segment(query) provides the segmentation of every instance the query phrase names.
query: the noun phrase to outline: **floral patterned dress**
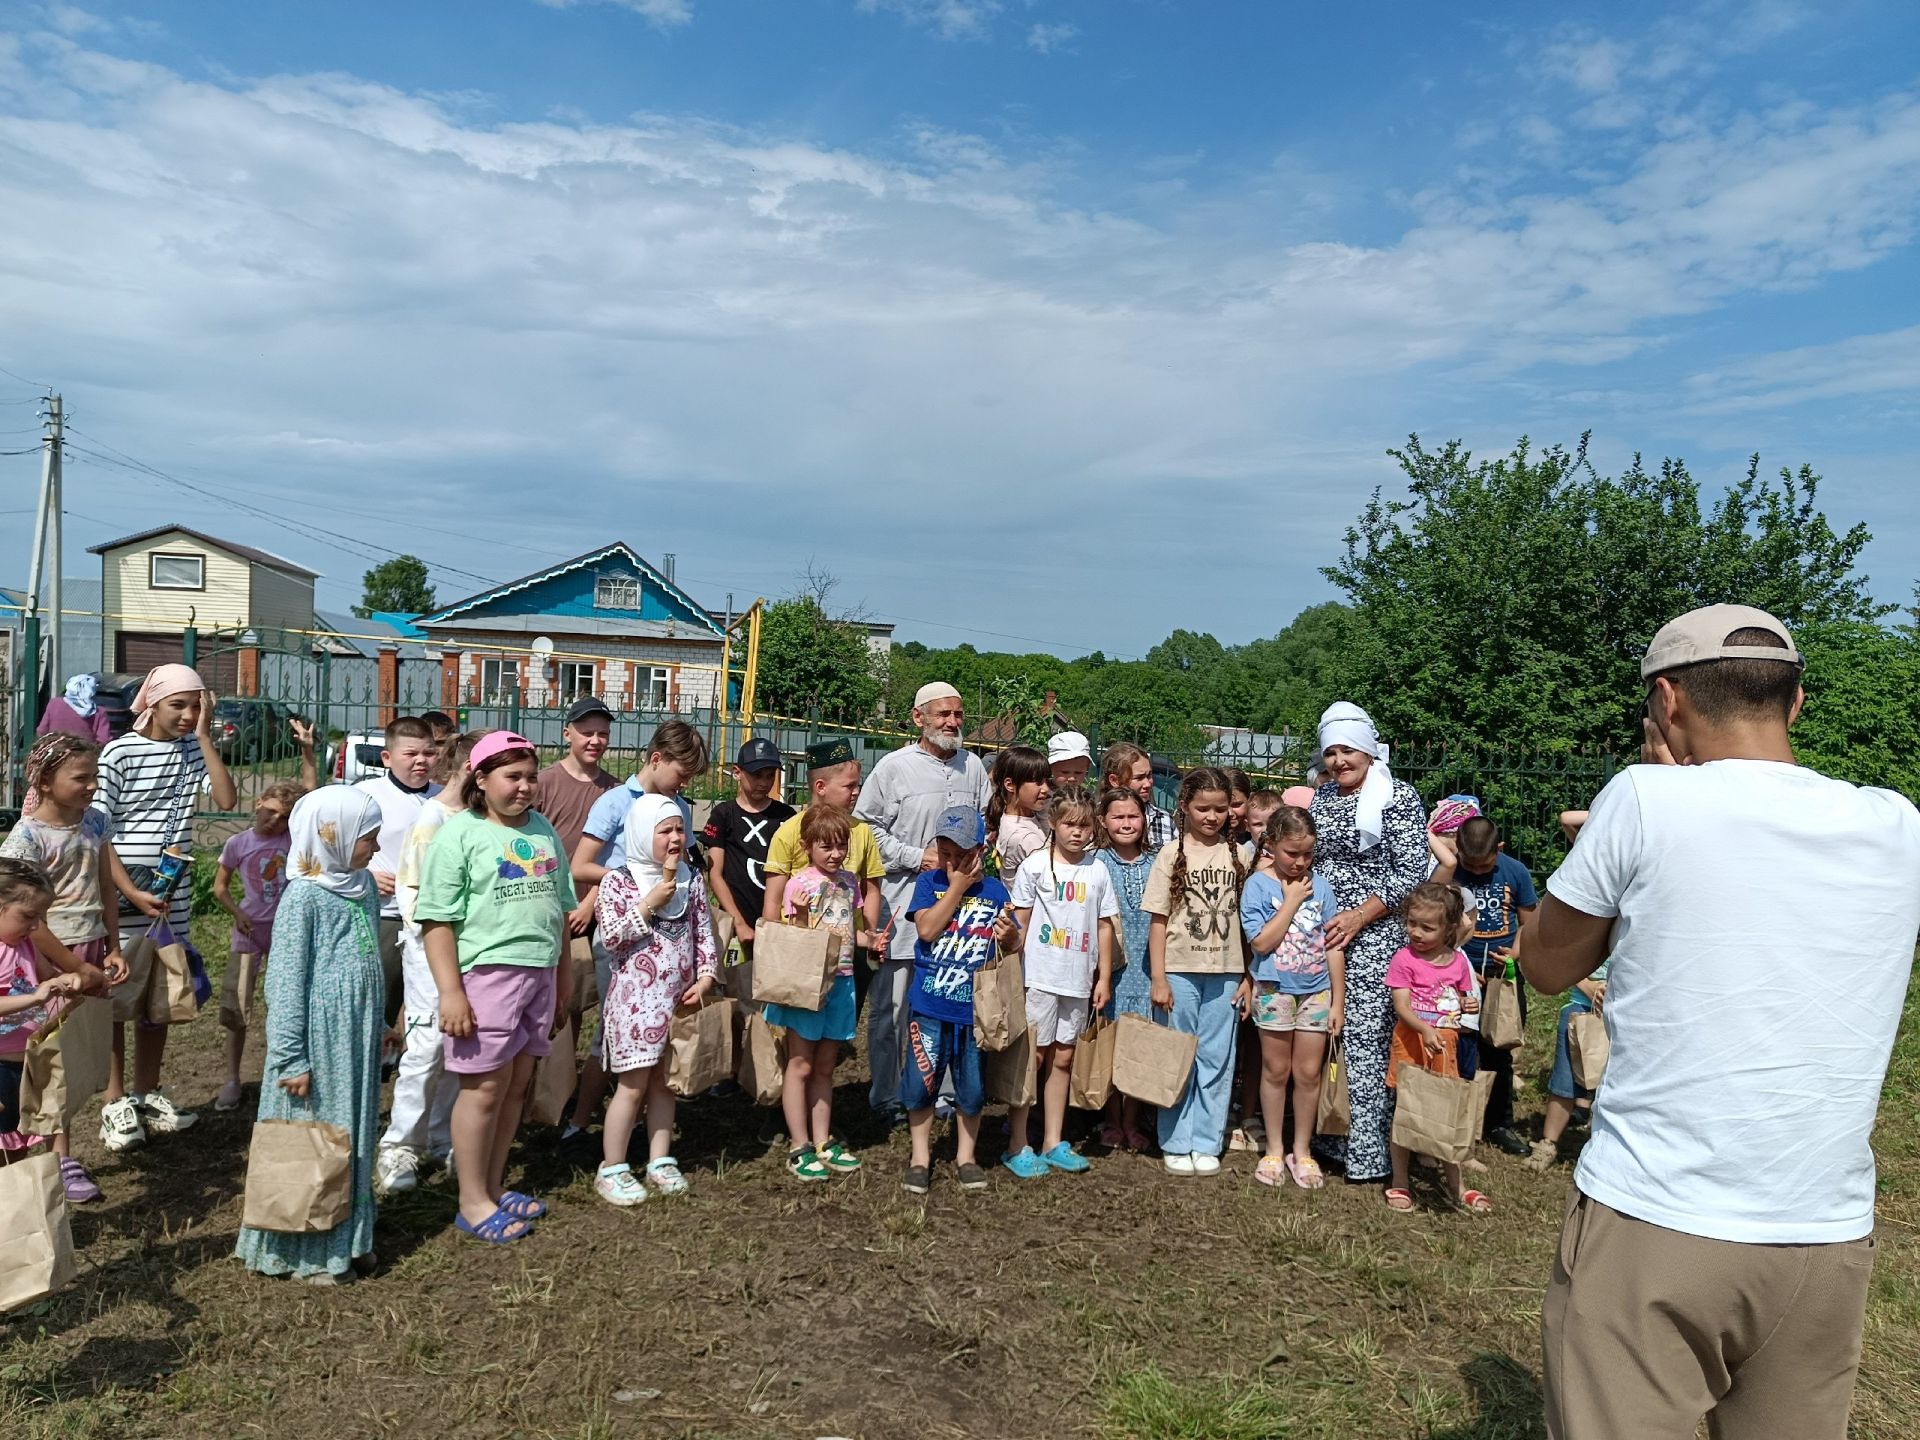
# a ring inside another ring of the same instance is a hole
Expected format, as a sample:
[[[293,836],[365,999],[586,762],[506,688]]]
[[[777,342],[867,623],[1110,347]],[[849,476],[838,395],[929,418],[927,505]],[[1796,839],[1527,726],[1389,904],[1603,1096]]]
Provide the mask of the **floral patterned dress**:
[[[1429,871],[1425,808],[1412,784],[1395,779],[1379,845],[1361,852],[1356,820],[1358,794],[1343,795],[1331,781],[1317,791],[1311,808],[1318,830],[1314,868],[1332,885],[1340,910],[1352,909],[1372,897],[1383,901],[1390,913],[1358,933],[1346,953],[1345,1041],[1351,1110],[1350,1136],[1317,1139],[1315,1145],[1344,1165],[1349,1180],[1374,1181],[1390,1174],[1389,1137],[1392,1120],[1392,1095],[1386,1081],[1395,1016],[1385,974],[1393,956],[1406,942],[1406,932],[1397,910]]]
[[[614,870],[602,880],[596,903],[597,937],[612,960],[611,978],[602,1002],[602,1032],[606,1070],[615,1074],[656,1065],[667,1048],[671,1019],[682,994],[696,979],[716,974],[718,959],[704,886],[691,886],[685,911],[679,918],[644,917],[638,885],[626,870]]]
[[[358,900],[339,896],[316,884],[296,879],[288,885],[275,921],[270,962],[265,973],[267,1051],[258,1110],[259,1120],[315,1121],[343,1126],[350,1138],[352,1208],[347,1218],[328,1232],[287,1234],[242,1227],[235,1251],[249,1269],[270,1275],[346,1274],[354,1259],[374,1253],[375,1202],[372,1185],[380,1112],[380,1066],[384,985],[377,938],[379,897],[372,888]],[[310,1074],[310,1097],[298,1100],[279,1086],[279,1079]]]
[[[1114,978],[1112,997],[1104,1013],[1107,1019],[1130,1014],[1151,1018],[1151,977],[1147,960],[1148,917],[1141,908],[1146,884],[1157,852],[1147,848],[1131,863],[1110,850],[1102,849],[1095,852],[1110,875],[1118,901],[1123,965]]]

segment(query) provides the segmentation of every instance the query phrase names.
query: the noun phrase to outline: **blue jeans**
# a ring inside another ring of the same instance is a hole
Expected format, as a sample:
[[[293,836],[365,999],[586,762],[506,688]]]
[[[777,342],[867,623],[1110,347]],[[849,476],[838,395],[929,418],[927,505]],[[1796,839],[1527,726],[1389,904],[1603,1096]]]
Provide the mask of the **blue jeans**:
[[[930,1110],[940,1092],[943,1079],[951,1081],[955,1107],[962,1115],[977,1116],[984,1107],[982,1072],[972,1024],[946,1021],[912,1014],[905,1036],[908,1053],[899,1091],[901,1103],[911,1112]]]
[[[1242,975],[1238,972],[1221,974],[1171,973],[1167,977],[1175,1002],[1168,1021],[1171,1029],[1199,1037],[1192,1076],[1179,1102],[1158,1112],[1158,1141],[1164,1154],[1220,1154],[1224,1148],[1233,1076],[1238,1016],[1231,1001]]]

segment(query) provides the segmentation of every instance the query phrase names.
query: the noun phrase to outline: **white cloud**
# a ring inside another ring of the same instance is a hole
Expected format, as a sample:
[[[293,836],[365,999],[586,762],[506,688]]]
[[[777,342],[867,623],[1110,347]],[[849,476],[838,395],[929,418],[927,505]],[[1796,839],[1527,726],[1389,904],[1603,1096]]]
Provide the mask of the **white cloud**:
[[[662,29],[689,24],[693,17],[690,0],[538,0],[539,4],[558,9],[570,8],[576,5],[597,3],[612,4],[635,12]]]
[[[1028,47],[1041,55],[1047,55],[1069,48],[1071,41],[1080,33],[1078,27],[1069,23],[1036,23],[1029,30],[1026,41]]]
[[[890,11],[899,14],[911,22],[927,27],[946,40],[980,40],[988,36],[994,19],[1004,7],[1000,0],[858,0],[858,9],[868,13]]]
[[[1806,402],[1890,395],[1910,398],[1920,394],[1920,326],[1876,334],[1850,337],[1840,341],[1774,352],[1689,376],[1676,400],[1683,410],[1706,415],[1777,410]]]
[[[1699,113],[1660,140],[1621,138],[1623,162],[1605,183],[1418,195],[1406,229],[1359,243],[1340,229],[1349,176],[1318,180],[1311,157],[1291,157],[1237,189],[1114,213],[1065,198],[1101,191],[1061,162],[926,125],[883,147],[833,149],[684,116],[494,123],[484,110],[338,75],[280,75],[216,85],[35,34],[0,68],[0,183],[9,366],[62,381],[81,431],[244,498],[336,509],[338,528],[486,575],[507,575],[610,534],[674,551],[701,593],[776,588],[812,553],[848,577],[848,600],[924,616],[930,586],[983,627],[1009,631],[1128,570],[1148,629],[1195,616],[1190,575],[1217,572],[1220,526],[1194,527],[1193,505],[1235,524],[1306,513],[1315,529],[1289,538],[1306,555],[1331,549],[1356,488],[1393,477],[1378,448],[1414,426],[1460,431],[1507,397],[1488,390],[1543,360],[1592,367],[1661,346],[1684,319],[1761,290],[1808,287],[1909,245],[1920,207],[1920,98],[1900,94],[1870,107]],[[309,546],[150,483],[79,463],[68,483],[80,512],[182,519],[277,548]],[[1006,556],[1009,514],[1055,534],[1119,511],[1097,555],[1042,564]],[[1731,371],[1690,393],[1702,405],[1775,388]],[[983,599],[958,579],[976,564],[1007,565]],[[315,552],[316,568],[357,574],[355,563]],[[445,538],[447,528],[488,536],[491,548]]]
[[[1543,50],[1541,60],[1548,73],[1570,82],[1579,91],[1587,95],[1606,95],[1618,88],[1631,51],[1623,43],[1583,32],[1550,42]]]

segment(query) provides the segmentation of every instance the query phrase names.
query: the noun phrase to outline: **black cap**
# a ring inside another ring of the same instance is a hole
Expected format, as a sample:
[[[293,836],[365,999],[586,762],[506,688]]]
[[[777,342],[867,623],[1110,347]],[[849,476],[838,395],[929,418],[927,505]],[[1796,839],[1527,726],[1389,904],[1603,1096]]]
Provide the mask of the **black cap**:
[[[805,748],[808,771],[824,769],[857,759],[851,744],[845,737],[814,742]]]
[[[574,701],[565,714],[565,724],[572,725],[585,718],[596,715],[602,715],[612,719],[613,713],[604,701],[594,696],[585,696]]]
[[[739,749],[736,764],[741,771],[758,772],[779,767],[781,760],[780,750],[773,742],[764,738],[754,737],[746,740]]]

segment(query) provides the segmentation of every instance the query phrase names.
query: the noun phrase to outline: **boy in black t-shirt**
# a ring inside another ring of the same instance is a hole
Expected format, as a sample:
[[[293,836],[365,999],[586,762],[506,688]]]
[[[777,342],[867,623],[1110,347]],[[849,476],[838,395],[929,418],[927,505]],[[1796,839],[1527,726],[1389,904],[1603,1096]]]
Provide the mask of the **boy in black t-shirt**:
[[[797,812],[792,806],[771,797],[781,763],[778,746],[765,738],[749,738],[740,746],[735,769],[737,798],[716,804],[702,833],[711,859],[709,878],[718,905],[733,921],[736,935],[749,959],[755,922],[761,917],[765,894],[765,865],[774,831]]]

